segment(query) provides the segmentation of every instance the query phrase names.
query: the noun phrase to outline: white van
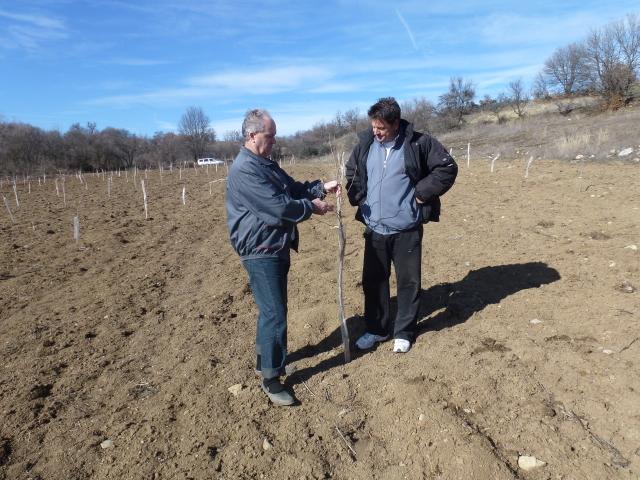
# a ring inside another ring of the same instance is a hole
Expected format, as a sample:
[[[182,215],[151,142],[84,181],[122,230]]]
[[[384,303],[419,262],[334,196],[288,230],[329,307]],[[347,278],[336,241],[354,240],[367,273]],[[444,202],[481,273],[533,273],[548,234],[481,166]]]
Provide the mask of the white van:
[[[201,158],[197,160],[197,161],[198,166],[213,165],[222,165],[225,163],[222,161],[217,159],[211,158]]]

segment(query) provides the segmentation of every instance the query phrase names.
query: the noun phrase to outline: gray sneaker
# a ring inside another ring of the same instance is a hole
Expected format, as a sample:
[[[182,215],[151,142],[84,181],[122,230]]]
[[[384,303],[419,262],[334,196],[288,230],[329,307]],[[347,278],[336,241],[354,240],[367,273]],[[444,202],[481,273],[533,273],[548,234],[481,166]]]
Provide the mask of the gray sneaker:
[[[356,341],[356,347],[361,350],[367,350],[373,347],[376,343],[383,342],[389,339],[389,335],[383,336],[378,335],[366,332]]]
[[[294,404],[296,400],[286,389],[280,382],[279,378],[275,378],[262,380],[262,389],[274,405],[281,406],[289,406]]]

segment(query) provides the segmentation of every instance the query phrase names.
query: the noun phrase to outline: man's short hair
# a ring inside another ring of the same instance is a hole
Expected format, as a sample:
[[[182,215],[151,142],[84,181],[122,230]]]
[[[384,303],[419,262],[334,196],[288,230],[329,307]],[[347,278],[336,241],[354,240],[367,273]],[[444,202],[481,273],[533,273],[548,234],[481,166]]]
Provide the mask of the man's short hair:
[[[373,105],[372,105],[368,111],[368,115],[371,120],[375,119],[382,120],[390,124],[401,118],[401,109],[394,97],[384,97],[386,98],[381,98]]]
[[[251,109],[246,112],[244,120],[242,126],[242,135],[246,140],[251,133],[260,133],[265,131],[266,127],[265,122],[265,118],[272,118],[267,111],[263,109]]]

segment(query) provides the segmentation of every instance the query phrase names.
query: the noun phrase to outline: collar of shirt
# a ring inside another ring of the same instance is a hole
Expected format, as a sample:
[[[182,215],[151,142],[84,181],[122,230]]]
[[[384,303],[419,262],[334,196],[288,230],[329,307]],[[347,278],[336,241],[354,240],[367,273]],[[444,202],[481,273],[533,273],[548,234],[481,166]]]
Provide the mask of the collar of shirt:
[[[380,145],[386,149],[388,150],[394,148],[399,148],[398,140],[400,139],[400,131],[393,140],[386,141],[381,141],[374,137],[375,141]]]

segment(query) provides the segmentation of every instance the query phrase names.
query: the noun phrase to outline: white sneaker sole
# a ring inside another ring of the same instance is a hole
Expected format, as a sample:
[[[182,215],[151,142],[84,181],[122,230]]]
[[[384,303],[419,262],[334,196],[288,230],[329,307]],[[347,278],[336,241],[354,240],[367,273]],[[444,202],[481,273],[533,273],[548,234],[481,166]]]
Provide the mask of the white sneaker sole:
[[[406,353],[410,350],[411,346],[410,342],[406,341],[404,341],[401,339],[396,339],[394,342],[393,352],[396,353]]]

